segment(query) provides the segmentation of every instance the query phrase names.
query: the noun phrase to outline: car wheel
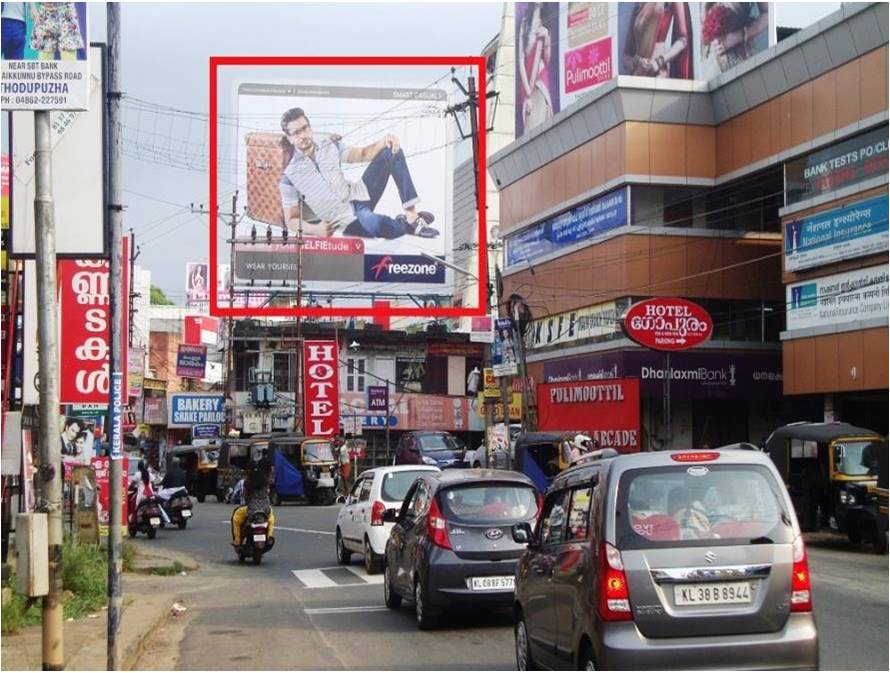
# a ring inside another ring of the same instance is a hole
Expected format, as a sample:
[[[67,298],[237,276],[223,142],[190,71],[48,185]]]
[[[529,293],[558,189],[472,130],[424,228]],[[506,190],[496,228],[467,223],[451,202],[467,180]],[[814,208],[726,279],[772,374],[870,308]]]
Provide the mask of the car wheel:
[[[336,548],[337,560],[340,565],[345,565],[349,564],[351,557],[351,552],[345,548],[345,547],[339,527],[336,532]]]
[[[394,588],[392,585],[388,562],[384,567],[384,579],[383,583],[384,587],[384,598],[387,609],[397,609],[401,606],[402,598]]]
[[[375,555],[370,545],[369,540],[366,535],[363,547],[364,549],[365,565],[366,572],[370,575],[379,573],[381,568],[381,558]]]
[[[594,658],[593,649],[589,643],[585,643],[579,661],[579,670],[589,671],[593,671],[597,670]]]
[[[434,625],[434,619],[427,606],[427,599],[423,585],[419,578],[415,580],[414,591],[415,618],[418,628],[422,630],[431,629]]]
[[[530,650],[527,626],[523,615],[520,614],[515,627],[515,639],[516,661],[518,670],[537,670],[537,666],[532,658]]]

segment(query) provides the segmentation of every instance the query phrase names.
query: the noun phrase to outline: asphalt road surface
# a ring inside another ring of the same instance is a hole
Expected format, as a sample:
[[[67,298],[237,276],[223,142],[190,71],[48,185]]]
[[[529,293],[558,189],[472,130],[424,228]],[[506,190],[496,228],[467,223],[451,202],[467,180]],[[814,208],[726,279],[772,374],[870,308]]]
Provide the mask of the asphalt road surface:
[[[336,564],[333,533],[339,506],[321,507],[286,505],[276,508],[276,545],[258,567],[239,563],[230,545],[229,506],[208,502],[196,506],[195,516],[185,531],[164,529],[151,544],[190,554],[202,565],[183,593],[191,609],[172,647],[176,647],[176,668],[202,670],[351,669],[514,670],[512,619],[509,611],[462,611],[446,617],[435,631],[420,632],[414,624],[412,607],[406,604],[398,612],[384,608],[381,575],[366,576],[360,554],[345,568]],[[810,541],[808,553],[814,584],[815,611],[820,635],[821,666],[825,669],[888,670],[888,557],[872,554],[867,547],[851,548],[846,542],[827,534]]]

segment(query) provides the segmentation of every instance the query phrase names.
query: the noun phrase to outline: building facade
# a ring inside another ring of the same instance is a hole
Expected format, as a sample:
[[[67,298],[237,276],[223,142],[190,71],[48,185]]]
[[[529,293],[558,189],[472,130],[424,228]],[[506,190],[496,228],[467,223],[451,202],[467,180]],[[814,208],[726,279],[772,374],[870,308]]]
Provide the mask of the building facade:
[[[538,383],[538,411],[547,413],[553,385],[576,381],[638,379],[639,449],[716,445],[741,440],[758,442],[779,424],[791,420],[852,419],[886,433],[887,415],[887,5],[849,5],[708,82],[615,77],[491,157],[490,171],[500,190],[500,224],[504,242],[504,296],[520,295],[536,317],[526,335],[530,376]],[[666,355],[640,348],[623,336],[618,318],[634,301],[653,296],[675,296],[694,300],[709,311],[715,324],[712,340],[694,350]],[[822,296],[833,294],[848,307],[860,291],[861,311],[824,309]],[[836,217],[840,231],[831,245],[818,235],[823,217]],[[801,249],[802,232],[812,232],[813,250]],[[882,404],[880,418],[867,421]],[[855,221],[858,228],[840,226]]]

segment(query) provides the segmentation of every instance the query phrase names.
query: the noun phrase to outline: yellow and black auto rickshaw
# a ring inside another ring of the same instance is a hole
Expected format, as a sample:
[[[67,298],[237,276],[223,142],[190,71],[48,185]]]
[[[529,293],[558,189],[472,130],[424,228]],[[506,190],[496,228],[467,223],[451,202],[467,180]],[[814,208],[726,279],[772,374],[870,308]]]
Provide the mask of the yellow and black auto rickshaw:
[[[257,461],[268,448],[268,439],[264,437],[254,437],[252,438],[235,438],[224,441],[220,450],[217,473],[216,494],[219,502],[228,502],[238,482],[246,476],[250,464]]]
[[[785,481],[803,531],[813,531],[823,528],[831,528],[847,534],[851,542],[858,543],[867,538],[883,548],[878,535],[876,486],[880,452],[887,453],[887,443],[874,431],[839,422],[825,423],[798,422],[786,425],[775,430],[766,441],[765,447]]]
[[[338,463],[330,439],[293,434],[273,435],[268,441],[269,456],[274,470],[273,485],[271,491],[273,504],[279,504],[285,500],[293,500],[305,498],[311,504],[329,505],[334,503]]]
[[[171,455],[179,459],[181,468],[187,473],[187,490],[197,498],[198,502],[204,502],[208,494],[217,495],[217,471],[219,447],[210,445],[206,446],[179,445],[172,448]]]

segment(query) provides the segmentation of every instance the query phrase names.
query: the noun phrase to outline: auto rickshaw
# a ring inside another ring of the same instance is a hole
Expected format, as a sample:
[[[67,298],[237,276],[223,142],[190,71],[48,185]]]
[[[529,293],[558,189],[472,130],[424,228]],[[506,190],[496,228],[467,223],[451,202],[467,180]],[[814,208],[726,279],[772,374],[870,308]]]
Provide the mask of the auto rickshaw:
[[[866,535],[874,541],[877,537],[877,507],[868,507],[868,500],[876,500],[875,492],[880,452],[887,453],[887,445],[878,434],[870,430],[839,422],[823,423],[797,422],[776,429],[765,442],[765,448],[785,481],[803,531],[814,531],[823,528],[832,528],[847,534],[852,543],[859,543]]]
[[[228,496],[234,489],[237,483],[246,476],[249,465],[259,459],[268,446],[268,439],[261,437],[237,438],[224,441],[220,450],[217,473],[216,493],[218,502],[228,501]]]
[[[217,474],[219,447],[210,445],[206,446],[179,445],[174,447],[171,452],[172,456],[179,458],[182,469],[187,473],[187,490],[197,498],[198,502],[204,502],[208,494],[217,494]]]
[[[566,442],[571,443],[577,434],[584,434],[583,431],[555,431],[551,432],[534,432],[521,434],[516,441],[514,452],[514,460],[513,469],[527,475],[533,481],[540,492],[544,491],[556,475],[570,465],[568,451],[564,450]]]
[[[271,495],[273,505],[278,505],[285,500],[293,500],[304,497],[312,504],[331,505],[335,500],[336,477],[338,464],[330,439],[318,437],[309,437],[298,434],[286,434],[271,437],[268,441],[268,447],[274,470],[274,474]]]
[[[888,467],[888,446],[885,438],[882,448],[878,451],[878,469],[876,494],[878,511],[877,518],[877,531],[876,550],[886,554],[888,550],[888,511],[890,511],[890,490],[888,490],[888,478],[890,471]]]

